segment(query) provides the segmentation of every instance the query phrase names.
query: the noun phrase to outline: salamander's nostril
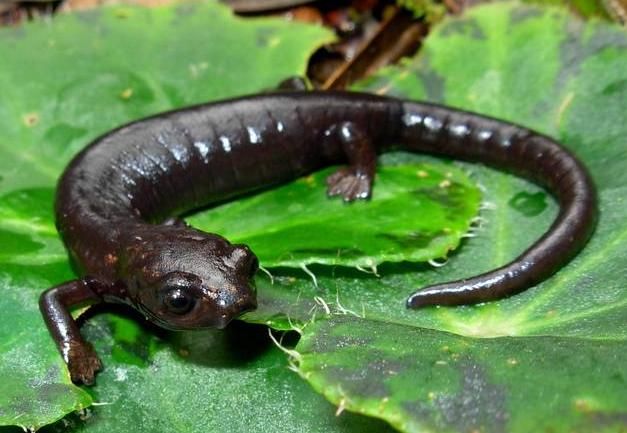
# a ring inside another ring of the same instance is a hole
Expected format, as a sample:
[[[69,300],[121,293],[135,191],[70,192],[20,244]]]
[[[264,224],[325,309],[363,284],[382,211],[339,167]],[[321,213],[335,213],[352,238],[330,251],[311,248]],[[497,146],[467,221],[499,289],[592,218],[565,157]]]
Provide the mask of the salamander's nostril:
[[[257,306],[257,302],[256,297],[254,293],[249,296],[243,297],[229,307],[227,311],[223,312],[220,316],[215,326],[219,329],[222,329],[228,325],[232,320],[237,318],[246,312],[254,310]]]

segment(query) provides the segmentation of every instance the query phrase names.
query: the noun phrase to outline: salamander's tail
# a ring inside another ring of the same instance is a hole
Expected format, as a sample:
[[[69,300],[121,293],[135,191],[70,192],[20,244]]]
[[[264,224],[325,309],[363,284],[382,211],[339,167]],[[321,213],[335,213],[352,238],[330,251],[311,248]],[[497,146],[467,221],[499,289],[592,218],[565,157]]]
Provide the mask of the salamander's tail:
[[[538,283],[540,277],[546,277],[546,273],[536,275],[537,280],[526,271],[531,268],[531,263],[527,262],[514,261],[513,263],[503,267],[471,278],[433,285],[417,291],[409,297],[406,304],[408,308],[417,308],[436,305],[458,305],[473,304],[502,298],[519,292]]]
[[[535,285],[552,275],[582,249],[593,232],[597,217],[597,202],[595,188],[587,171],[574,155],[550,138],[520,126],[466,112],[430,105],[411,102],[404,102],[399,137],[403,149],[415,152],[424,152],[447,157],[482,163],[523,177],[544,186],[559,202],[560,212],[548,231],[513,261],[497,269],[466,279],[430,286],[413,294],[406,302],[409,309],[432,305],[454,305],[478,303],[502,298],[519,292]]]

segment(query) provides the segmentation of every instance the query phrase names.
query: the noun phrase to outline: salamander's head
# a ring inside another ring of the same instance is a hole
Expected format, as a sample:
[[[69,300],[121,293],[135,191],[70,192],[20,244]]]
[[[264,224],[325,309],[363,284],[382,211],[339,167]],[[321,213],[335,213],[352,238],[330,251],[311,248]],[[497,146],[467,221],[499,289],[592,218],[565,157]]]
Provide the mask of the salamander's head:
[[[176,330],[211,328],[223,328],[233,319],[245,312],[256,308],[256,293],[253,277],[258,267],[258,260],[246,245],[233,245],[222,237],[188,228],[169,228],[164,230],[168,235],[140,237],[127,251],[126,272],[131,301],[135,307],[155,323],[165,328]]]

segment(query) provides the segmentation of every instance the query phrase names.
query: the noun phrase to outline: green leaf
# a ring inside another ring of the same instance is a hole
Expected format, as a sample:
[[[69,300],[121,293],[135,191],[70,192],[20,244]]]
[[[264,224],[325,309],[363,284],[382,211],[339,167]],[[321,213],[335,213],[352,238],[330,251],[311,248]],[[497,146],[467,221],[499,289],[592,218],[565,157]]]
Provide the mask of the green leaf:
[[[4,424],[37,427],[61,417],[69,412],[89,406],[92,400],[87,393],[71,384],[64,366],[54,348],[38,308],[38,298],[42,289],[50,286],[53,281],[62,281],[73,277],[67,265],[58,266],[67,261],[67,256],[50,219],[49,210],[41,204],[51,203],[53,190],[41,188],[17,191],[0,197],[0,238],[2,242],[0,282],[2,288],[0,334],[0,425]]]
[[[254,319],[298,328],[304,335],[292,354],[301,375],[340,408],[383,418],[401,430],[411,432],[520,432],[537,431],[620,432],[626,429],[627,284],[627,250],[624,246],[627,235],[627,182],[624,109],[627,98],[627,36],[622,29],[597,21],[582,22],[557,9],[540,9],[510,2],[474,8],[459,18],[447,19],[429,35],[418,59],[384,71],[361,85],[361,90],[439,102],[520,123],[555,137],[576,153],[590,169],[599,190],[601,216],[595,234],[583,252],[554,277],[516,296],[483,305],[406,311],[400,305],[413,288],[474,275],[510,261],[547,229],[557,213],[557,206],[541,189],[520,179],[473,164],[458,164],[470,170],[485,190],[484,223],[450,259],[446,266],[414,273],[409,266],[379,266],[380,278],[316,269],[317,289],[295,276],[276,278],[272,297]],[[293,298],[281,298],[279,292],[288,286]]]
[[[109,314],[106,319],[90,320],[82,330],[90,341],[95,342],[98,353],[102,354],[106,368],[97,378],[98,384],[90,389],[98,405],[44,429],[46,433],[74,431],[105,432],[128,431],[128,426],[140,433],[168,431],[191,432],[265,432],[270,433],[284,431],[308,433],[339,432],[392,433],[392,429],[383,422],[356,415],[336,417],[334,407],[289,369],[286,356],[270,341],[267,328],[237,323],[224,331],[205,331],[178,333],[167,333],[141,327],[137,318]],[[154,337],[155,332],[163,338],[158,340]]]
[[[555,6],[563,6],[567,7],[574,12],[583,17],[597,17],[608,18],[608,11],[607,13],[608,2],[601,0],[525,0],[526,3],[548,6],[548,5]]]
[[[428,23],[437,22],[445,16],[446,10],[445,6],[439,2],[432,0],[397,0],[396,3],[401,7],[406,9],[412,13],[415,18],[424,18]]]
[[[324,192],[325,178],[335,170],[327,169],[275,190],[236,201],[197,215],[189,220],[192,225],[206,231],[218,233],[233,241],[248,244],[258,257],[262,265],[267,267],[286,266],[296,267],[313,263],[374,268],[382,262],[423,261],[445,256],[458,245],[460,239],[468,230],[470,221],[477,213],[480,198],[479,192],[459,169],[441,164],[437,166],[421,165],[387,166],[378,169],[373,201],[361,201],[347,205],[338,200],[329,200]]]
[[[51,22],[41,22],[0,31],[0,251],[0,311],[0,424],[37,428],[91,404],[92,398],[86,391],[71,384],[66,369],[47,331],[37,307],[39,294],[52,285],[74,278],[66,252],[54,228],[52,209],[55,182],[62,169],[76,152],[96,136],[124,122],[175,107],[272,88],[287,76],[302,75],[310,52],[331,37],[328,31],[310,26],[269,19],[245,20],[234,18],[226,8],[210,3],[186,3],[181,5],[152,9],[119,7],[57,17]],[[130,336],[116,335],[116,349]],[[144,362],[141,354],[121,361]],[[229,379],[246,380],[246,375],[235,372]],[[116,396],[103,394],[103,400],[110,401]],[[142,330],[142,339],[154,338]]]
[[[124,122],[176,107],[271,89],[287,76],[303,74],[308,56],[315,47],[330,39],[329,32],[316,27],[267,19],[246,20],[232,17],[228,9],[209,2],[186,2],[176,6],[157,8],[118,7],[98,9],[75,14],[61,15],[50,23],[33,23],[18,29],[2,29],[2,52],[0,122],[2,132],[0,170],[2,177],[0,192],[53,185],[58,175],[73,155],[93,138]]]
[[[342,408],[384,418],[399,430],[415,432],[462,432],[475,431],[498,432],[565,431],[618,432],[625,426],[624,399],[627,367],[624,361],[625,342],[617,340],[545,336],[484,339],[470,338],[439,331],[345,316],[318,322],[311,326],[299,344],[298,371],[317,389]]]
[[[513,298],[480,306],[409,311],[402,306],[409,292],[427,284],[472,275],[512,259],[549,226],[557,207],[540,189],[519,179],[471,164],[458,164],[486,189],[484,223],[441,268],[405,263],[379,265],[379,277],[346,267],[310,265],[318,286],[300,270],[272,268],[274,285],[269,278],[259,278],[260,309],[248,318],[281,328],[304,327],[300,369],[307,369],[307,379],[336,404],[348,409],[386,419],[398,426],[424,426],[436,431],[497,431],[506,412],[505,431],[544,431],[550,425],[557,431],[620,431],[624,418],[625,396],[617,387],[624,383],[625,323],[625,216],[624,123],[626,36],[621,30],[595,22],[586,25],[558,11],[502,5],[482,8],[445,23],[428,38],[422,58],[401,68],[389,70],[369,82],[368,89],[443,102],[513,120],[549,133],[573,148],[591,168],[601,191],[602,215],[598,230],[587,249],[554,278]],[[74,83],[66,65],[69,58],[43,50],[57,27],[41,27],[38,40],[20,50],[18,44],[30,44],[26,30],[14,30],[23,36],[0,40],[0,53],[13,56],[7,64],[22,66],[14,72],[0,65],[0,159],[3,196],[25,194],[25,210],[7,230],[8,248],[14,248],[17,263],[2,264],[0,347],[20,351],[11,361],[25,357],[38,365],[16,365],[21,375],[39,379],[47,366],[63,368],[35,308],[38,293],[51,284],[73,277],[66,262],[49,258],[64,250],[54,239],[49,199],[31,200],[27,197],[52,194],[53,179],[74,152],[98,133],[134,117],[188,103],[256,90],[245,77],[228,89],[189,79],[205,67],[201,59],[187,69],[169,58],[161,36],[189,30],[193,34],[184,40],[183,54],[203,57],[207,47],[195,42],[205,29],[207,16],[222,16],[216,11],[178,15],[175,8],[147,11],[126,8],[92,15],[81,36],[68,36],[63,50],[86,58],[105,44],[102,34],[115,34],[112,26],[98,27],[113,20],[127,32],[125,37],[117,37],[100,61],[119,75],[119,63],[137,75],[145,62],[159,80],[125,75],[132,86],[121,86],[100,72],[83,75],[82,87],[64,96],[55,83]],[[96,343],[107,367],[89,393],[101,405],[91,408],[86,421],[68,417],[54,428],[106,430],[157,429],[267,431],[384,431],[384,426],[343,413],[338,417],[287,370],[277,351],[262,351],[243,361],[233,358],[234,347],[250,345],[241,332],[224,344],[205,333],[180,338],[199,338],[198,343],[181,344],[170,334],[163,335],[109,315],[104,320],[88,321],[88,338]],[[82,400],[73,398],[38,403],[28,423],[0,398],[0,420],[11,424],[34,425],[52,421]],[[372,411],[380,389],[388,384],[387,368],[402,352],[417,362],[394,386],[394,402],[410,402],[401,414],[396,408]],[[270,87],[285,75],[304,70],[305,54],[298,47],[292,71],[267,70],[256,87]],[[431,158],[399,154],[385,157],[387,163],[432,162]],[[448,362],[445,372],[418,369],[423,359]],[[357,314],[365,319],[323,321],[326,312]],[[40,225],[30,214],[46,214],[42,230],[33,239],[27,227]],[[130,41],[139,46],[137,56],[117,54]],[[137,13],[155,28],[129,26]],[[438,358],[438,341],[453,349],[449,358]],[[279,69],[287,62],[264,52],[268,63]],[[324,360],[335,370],[350,373],[342,377],[326,375]],[[5,352],[1,353],[0,378],[16,372],[5,369]],[[150,107],[132,106],[133,95],[140,95]],[[53,109],[38,111],[51,99],[50,94],[58,95]],[[28,234],[30,241],[13,242],[13,234]],[[555,414],[537,409],[540,402],[557,409]],[[500,392],[506,393],[503,406],[492,404]],[[524,376],[509,372],[524,361]],[[1,207],[6,214],[16,203],[7,199]],[[340,398],[335,391],[338,384],[348,391]],[[42,263],[36,263],[38,251],[47,251]],[[228,71],[234,73],[254,69],[246,66]],[[485,383],[489,392],[474,396]],[[367,336],[368,348],[355,340]],[[254,388],[265,389],[268,394],[252,394]],[[320,32],[306,40],[323,40]],[[106,107],[107,115],[90,107]],[[304,328],[314,315],[318,322]],[[339,332],[346,335],[337,345]],[[58,112],[60,117],[40,115]],[[60,382],[70,386],[66,375]]]
[[[55,429],[72,422],[73,428],[109,429],[135,422],[150,426],[141,407],[124,407],[128,420],[120,419],[120,401],[109,402],[115,395],[142,401],[146,398],[138,391],[160,389],[169,381],[189,388],[197,383],[198,372],[183,359],[166,355],[167,348],[152,336],[154,330],[141,329],[129,321],[111,319],[90,340],[99,340],[107,371],[99,376],[97,386],[87,391],[72,385],[37,310],[37,297],[46,288],[73,277],[66,252],[53,226],[54,181],[73,153],[96,136],[117,124],[162,110],[273,86],[284,77],[302,72],[306,57],[303,46],[314,46],[327,37],[325,31],[268,20],[244,24],[219,7],[190,5],[151,10],[124,7],[61,17],[50,26],[28,25],[25,30],[6,31],[7,41],[0,48],[10,60],[2,69],[8,100],[0,108],[5,116],[0,122],[4,132],[0,136],[0,166],[7,175],[0,180],[0,230],[3,297],[0,304],[6,315],[0,323],[1,374],[12,379],[0,384],[0,424],[37,428],[102,399],[109,404],[84,412],[81,418],[64,419]],[[444,256],[457,245],[476,211],[480,195],[461,170],[447,165],[393,166],[382,169],[378,180],[376,205],[361,203],[348,206],[324,196],[324,172],[274,192],[222,207],[191,220],[203,229],[205,220],[217,232],[251,243],[268,266],[317,262],[373,267],[383,260],[427,259]],[[337,420],[330,405],[299,384],[297,400],[308,399],[315,409],[305,420],[293,417],[276,425],[296,425],[311,432],[310,422],[324,420],[324,431],[382,430],[380,423],[359,418]],[[231,385],[236,396],[243,391],[239,388],[250,379],[250,389],[264,388],[265,383],[257,378],[268,369],[265,354],[227,375],[219,374],[213,365],[202,367],[202,385],[208,394]],[[310,243],[317,252],[305,251],[308,242],[298,235],[299,230],[314,233],[325,229],[329,217],[345,221],[332,240],[352,239],[346,254],[338,258],[338,250],[348,244]],[[259,412],[294,411],[291,403],[269,398],[266,405],[256,405]],[[216,420],[215,429],[224,430],[240,415],[234,404],[233,411]],[[198,415],[209,400],[194,395],[184,403]],[[97,60],[60,74],[66,64],[75,64],[89,54]],[[192,39],[204,34],[216,45],[192,47]],[[115,54],[126,38],[134,41],[133,53]],[[295,207],[294,196],[300,197],[302,207],[308,205],[317,210],[306,216]],[[19,79],[35,84],[17,93],[11,83]],[[132,381],[119,380],[129,366],[139,369]],[[170,373],[158,379],[153,370],[161,360]],[[254,63],[262,65],[252,81],[245,76]],[[264,63],[280,57],[282,68],[263,68]],[[152,412],[164,413],[164,398],[155,400]],[[382,227],[374,243],[369,237],[374,223]],[[229,350],[218,342],[211,348],[224,357]],[[286,379],[277,366],[270,375],[278,382]],[[255,223],[237,217],[246,208]],[[293,213],[281,215],[288,199]],[[255,236],[247,238],[238,233],[243,227]],[[159,47],[174,40],[176,44],[164,52]],[[44,44],[50,48],[42,54],[33,48]],[[275,361],[281,354],[276,348],[268,354]],[[159,424],[169,417],[167,411],[153,422]],[[256,217],[265,213],[276,215],[264,221]],[[365,248],[359,255],[347,254],[358,247]],[[179,425],[204,425],[192,419]],[[146,34],[169,35],[147,40]],[[413,221],[415,213],[426,217],[419,222]],[[259,58],[240,54],[254,51]],[[189,382],[181,381],[180,374],[189,377]],[[402,204],[411,197],[411,207]],[[248,69],[241,58],[252,64]],[[231,224],[242,219],[244,225]],[[284,251],[282,259],[275,251]],[[229,71],[227,78],[219,71]]]

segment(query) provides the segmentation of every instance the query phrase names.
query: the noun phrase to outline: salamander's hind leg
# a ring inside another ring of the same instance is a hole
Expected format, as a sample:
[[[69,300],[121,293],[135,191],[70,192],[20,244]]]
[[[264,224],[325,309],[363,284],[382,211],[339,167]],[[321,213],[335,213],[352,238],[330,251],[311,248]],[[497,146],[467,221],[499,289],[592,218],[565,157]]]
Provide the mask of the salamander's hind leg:
[[[101,362],[93,348],[88,342],[83,339],[77,326],[69,311],[73,307],[78,307],[103,302],[102,298],[99,294],[103,287],[101,283],[91,278],[83,278],[78,280],[68,282],[52,288],[44,292],[40,298],[39,306],[47,326],[63,358],[67,365],[73,382],[81,382],[88,385],[93,383],[95,374],[102,366]]]
[[[348,167],[342,168],[327,178],[327,195],[332,196],[341,195],[345,201],[353,201],[357,199],[366,199],[370,197],[376,168],[376,152],[369,138],[353,122],[345,122],[338,125],[338,132],[343,151],[348,159],[349,163]]]

